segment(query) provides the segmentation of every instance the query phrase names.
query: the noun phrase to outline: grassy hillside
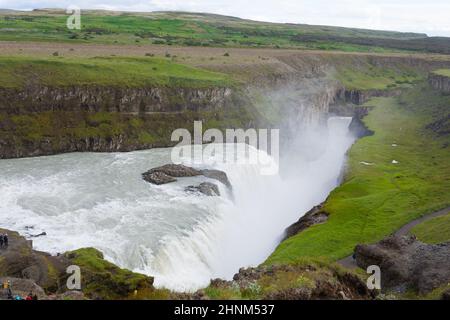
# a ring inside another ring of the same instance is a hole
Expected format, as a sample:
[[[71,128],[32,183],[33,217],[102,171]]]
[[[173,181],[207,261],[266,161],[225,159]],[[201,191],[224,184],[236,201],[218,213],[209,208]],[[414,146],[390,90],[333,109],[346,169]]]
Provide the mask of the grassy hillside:
[[[357,243],[370,243],[380,240],[408,222],[424,214],[450,205],[450,161],[449,108],[450,96],[441,94],[425,85],[408,91],[398,98],[378,98],[367,103],[375,107],[363,121],[375,134],[357,141],[349,152],[348,169],[344,183],[332,192],[325,204],[324,210],[330,213],[329,219],[326,223],[314,226],[281,243],[267,261],[266,264],[292,263],[305,257],[327,257],[335,260],[349,255]]]
[[[418,81],[422,80],[424,77],[418,70],[408,66],[402,66],[400,65],[395,68],[390,68],[378,66],[368,63],[366,65],[355,67],[346,64],[337,67],[337,71],[335,74],[335,78],[341,82],[347,90],[385,90],[389,89],[409,87]]]
[[[432,39],[435,43],[422,44],[410,41],[416,40],[429,41],[425,34],[405,33],[348,28],[297,24],[279,24],[253,21],[217,15],[207,14],[174,12],[128,13],[101,11],[82,11],[82,30],[69,30],[66,26],[67,15],[62,10],[38,11],[29,12],[0,11],[0,40],[29,41],[59,41],[81,43],[154,44],[194,46],[249,47],[296,48],[330,50],[378,52],[406,50],[440,52],[450,52],[450,43],[445,39]],[[355,39],[367,40],[372,39],[369,43]]]
[[[356,36],[351,38],[339,35],[340,36],[324,35],[299,35],[294,38],[295,41],[306,43],[315,43],[316,45],[320,45],[325,48],[331,44],[335,46],[342,46],[345,44],[348,46],[359,46],[363,47],[368,46],[378,48],[398,50],[433,52],[450,54],[450,39],[443,37],[430,37],[406,39],[376,38],[378,37],[360,37]]]
[[[419,240],[424,242],[433,244],[445,242],[450,241],[450,214],[446,215],[447,216],[438,217],[422,223],[416,226],[411,230],[411,234],[415,235]]]
[[[174,63],[169,59],[161,59],[149,57],[139,58],[100,57],[92,58],[66,58],[62,57],[42,58],[18,57],[6,57],[0,56],[0,87],[9,88],[21,88],[27,83],[39,83],[45,85],[56,86],[92,85],[138,87],[147,86],[173,86],[190,87],[223,86],[231,85],[231,80],[225,75]]]

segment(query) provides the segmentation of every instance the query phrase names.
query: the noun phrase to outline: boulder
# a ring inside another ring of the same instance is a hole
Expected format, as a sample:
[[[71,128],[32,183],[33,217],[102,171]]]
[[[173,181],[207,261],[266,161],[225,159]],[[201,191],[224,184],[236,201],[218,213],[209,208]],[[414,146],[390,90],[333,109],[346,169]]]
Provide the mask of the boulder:
[[[231,184],[226,173],[222,171],[218,170],[204,169],[205,170],[201,170],[201,174],[206,177],[208,178],[217,180],[222,183],[229,188],[231,188]]]
[[[153,172],[160,172],[172,177],[190,177],[202,175],[202,172],[193,168],[189,167],[179,164],[167,164],[162,166],[154,168],[148,171],[148,172],[152,173]]]
[[[382,289],[394,290],[402,292],[411,289],[415,290],[420,294],[427,293],[445,283],[450,282],[450,242],[435,245],[422,243],[413,236],[391,236],[375,244],[365,245],[358,245],[355,249],[355,256],[357,265],[364,269],[371,265],[376,265],[380,267],[381,273],[381,281]]]
[[[208,196],[220,196],[220,192],[218,186],[215,184],[208,182],[204,182],[197,186],[188,186],[185,191],[194,192],[199,192]]]
[[[148,182],[159,185],[165,184],[177,181],[176,177],[177,178],[182,177],[191,177],[198,176],[202,175],[208,178],[216,180],[231,188],[231,184],[225,172],[218,170],[209,170],[211,169],[198,170],[194,168],[178,164],[167,164],[162,166],[154,168],[142,174],[143,179]]]
[[[143,172],[142,176],[144,180],[153,184],[160,185],[169,183],[177,181],[178,180],[162,172],[151,172],[149,171],[144,173]]]

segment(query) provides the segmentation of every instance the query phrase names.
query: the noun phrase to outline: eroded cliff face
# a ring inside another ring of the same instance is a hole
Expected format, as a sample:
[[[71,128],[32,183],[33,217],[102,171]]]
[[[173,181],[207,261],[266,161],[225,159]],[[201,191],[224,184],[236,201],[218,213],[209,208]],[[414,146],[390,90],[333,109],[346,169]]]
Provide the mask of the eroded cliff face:
[[[15,158],[81,151],[108,152],[119,152],[170,146],[177,143],[170,140],[172,131],[181,127],[192,131],[194,120],[203,120],[205,128],[210,125],[246,128],[255,125],[249,101],[236,88],[220,87],[191,88],[181,87],[158,87],[136,88],[89,86],[51,87],[39,85],[31,85],[21,89],[0,89],[0,158]]]
[[[448,77],[441,75],[431,73],[428,78],[429,83],[434,89],[449,93],[450,93],[450,77]]]
[[[190,88],[168,88],[164,87],[134,88],[91,86],[52,87],[38,85],[36,86],[28,86],[23,89],[0,89],[0,112],[11,114],[20,114],[33,112],[60,111],[116,112],[129,113],[162,112],[199,111],[208,110],[217,110],[223,108],[231,102],[232,89],[228,88],[216,87],[198,89]]]
[[[386,97],[399,95],[401,93],[401,89],[379,90],[361,90],[349,89],[345,89],[339,92],[339,97],[347,102],[359,105],[363,104],[373,97]]]

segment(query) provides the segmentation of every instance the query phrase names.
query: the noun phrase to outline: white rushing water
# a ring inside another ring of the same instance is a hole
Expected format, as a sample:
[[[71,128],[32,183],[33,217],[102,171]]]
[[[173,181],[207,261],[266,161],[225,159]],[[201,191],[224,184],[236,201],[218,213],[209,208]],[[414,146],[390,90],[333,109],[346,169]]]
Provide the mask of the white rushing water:
[[[184,187],[206,181],[204,177],[180,178],[178,182],[161,186],[151,185],[141,179],[141,174],[151,168],[170,162],[170,148],[126,153],[76,153],[44,157],[0,161],[0,226],[30,236],[46,231],[47,235],[33,239],[35,248],[54,253],[85,247],[95,247],[102,251],[107,259],[123,267],[154,276],[156,286],[182,291],[190,291],[206,286],[212,278],[231,278],[239,268],[259,264],[271,253],[279,242],[285,229],[313,206],[323,201],[332,189],[337,186],[347,150],[354,140],[348,134],[349,118],[331,118],[328,123],[328,134],[313,133],[307,136],[308,143],[300,143],[301,149],[281,156],[286,162],[280,175],[262,176],[257,165],[217,165],[216,168],[226,171],[233,186],[233,196],[221,185],[222,197],[209,197],[186,192]]]

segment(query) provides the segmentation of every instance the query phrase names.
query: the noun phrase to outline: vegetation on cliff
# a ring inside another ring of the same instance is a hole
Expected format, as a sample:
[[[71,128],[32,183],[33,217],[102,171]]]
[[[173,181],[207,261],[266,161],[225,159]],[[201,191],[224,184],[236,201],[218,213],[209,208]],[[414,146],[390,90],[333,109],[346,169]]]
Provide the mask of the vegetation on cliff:
[[[12,116],[0,113],[0,143],[3,148],[0,157],[17,157],[80,151],[130,151],[148,148],[169,146],[178,143],[170,141],[172,132],[178,128],[185,128],[192,131],[194,120],[202,120],[204,130],[211,128],[219,128],[219,129],[248,127],[255,119],[247,106],[243,105],[230,110],[208,111],[187,111],[180,113],[161,113],[137,115],[108,112],[96,112],[98,113],[60,111],[18,115]]]
[[[388,68],[381,66],[376,66],[367,62],[365,65],[361,65],[356,68],[349,66],[338,67],[338,72],[336,72],[336,79],[340,81],[347,90],[385,90],[409,87],[416,82],[423,79],[423,75],[416,69],[411,66],[400,66],[396,68]]]
[[[354,144],[349,153],[348,168],[344,183],[331,193],[324,206],[324,210],[330,214],[327,223],[314,226],[282,242],[266,262],[266,265],[292,263],[305,257],[325,257],[336,260],[351,254],[356,244],[376,242],[406,223],[427,213],[450,205],[450,165],[448,161],[450,154],[449,144],[450,136],[447,132],[450,97],[432,89],[426,85],[422,85],[406,92],[397,98],[375,98],[367,104],[375,107],[363,121],[376,134],[361,139]]]
[[[440,76],[450,77],[450,69],[439,69],[434,71],[433,70],[433,74],[442,75]]]
[[[329,299],[343,300],[348,299],[370,299],[374,297],[366,287],[364,277],[341,267],[336,264],[331,264],[321,259],[304,259],[290,265],[272,266],[260,266],[256,268],[242,269],[235,275],[232,281],[213,280],[207,288],[196,293],[193,298],[214,299],[241,299],[298,300]]]
[[[120,268],[104,259],[101,252],[93,248],[85,248],[65,253],[65,256],[75,265],[79,266],[81,271],[81,280],[83,293],[90,298],[95,299],[115,299],[131,297],[141,291],[148,293],[154,291],[153,284],[153,278],[147,276],[142,274],[134,273],[128,270]]]

